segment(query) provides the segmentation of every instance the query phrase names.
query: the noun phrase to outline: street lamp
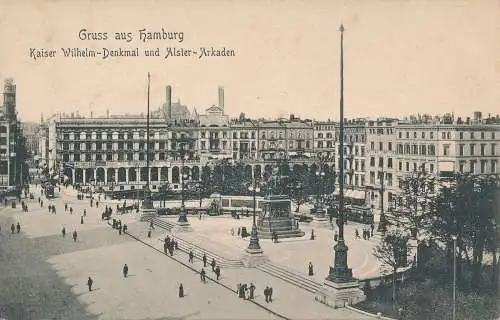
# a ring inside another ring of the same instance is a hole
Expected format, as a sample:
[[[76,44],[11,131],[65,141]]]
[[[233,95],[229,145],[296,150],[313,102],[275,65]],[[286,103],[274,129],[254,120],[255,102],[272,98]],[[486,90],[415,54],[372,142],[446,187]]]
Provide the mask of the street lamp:
[[[178,225],[184,226],[189,225],[185,209],[184,190],[185,179],[189,178],[188,177],[188,176],[184,171],[185,155],[182,148],[181,149],[181,205],[179,217],[177,221]]]
[[[251,233],[250,242],[248,247],[246,250],[247,252],[255,254],[258,253],[263,253],[263,251],[260,246],[259,243],[257,228],[256,221],[256,192],[260,192],[260,188],[257,186],[257,182],[254,178],[253,184],[247,188],[252,192],[253,196],[253,223]]]
[[[457,237],[456,235],[452,235],[453,243],[453,315],[452,319],[455,320],[456,318],[456,243]]]
[[[318,192],[317,196],[318,208],[320,203],[320,198],[323,193],[324,186],[324,182],[325,172],[323,171],[318,171],[320,170],[316,171],[316,175],[320,180],[320,186],[318,186]]]

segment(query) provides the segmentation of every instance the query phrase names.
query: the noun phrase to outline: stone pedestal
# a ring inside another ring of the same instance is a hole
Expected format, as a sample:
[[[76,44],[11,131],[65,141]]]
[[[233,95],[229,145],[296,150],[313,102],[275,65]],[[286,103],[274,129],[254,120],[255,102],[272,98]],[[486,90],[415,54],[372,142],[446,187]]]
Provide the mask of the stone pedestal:
[[[315,295],[315,300],[328,306],[334,308],[340,308],[344,307],[348,305],[353,305],[362,301],[366,299],[364,292],[359,288],[359,283],[356,279],[348,282],[340,282],[338,283],[327,280],[325,280],[321,287]]]
[[[262,253],[262,249],[261,252],[252,251],[252,249],[247,249],[245,255],[241,257],[241,260],[245,267],[249,268],[253,268],[265,263],[269,261],[269,259]]]
[[[263,209],[259,214],[257,227],[258,231],[258,235],[260,239],[272,239],[273,233],[277,234],[278,240],[283,238],[302,237],[305,233],[299,229],[296,225],[295,219],[291,210],[291,200],[285,195],[268,195],[262,201],[263,205]]]

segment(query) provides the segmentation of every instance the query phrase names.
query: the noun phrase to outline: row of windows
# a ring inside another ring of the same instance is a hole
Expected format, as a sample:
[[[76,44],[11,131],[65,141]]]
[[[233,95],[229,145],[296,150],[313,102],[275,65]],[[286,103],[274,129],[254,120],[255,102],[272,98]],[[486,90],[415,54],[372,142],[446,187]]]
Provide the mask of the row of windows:
[[[425,164],[424,164],[420,166],[415,162],[412,163],[408,162],[403,163],[402,161],[399,161],[398,166],[399,171],[403,171],[403,167],[404,168],[406,172],[414,171],[418,171],[419,168],[423,168],[426,171],[430,173],[434,173],[434,164],[432,163],[429,164],[428,168],[426,168]]]
[[[383,151],[384,149],[384,144],[383,142],[379,142],[378,145],[378,150]],[[375,150],[375,142],[373,141],[371,141],[370,146],[370,150]],[[392,151],[392,142],[389,142],[388,141],[387,146],[388,151]]]
[[[387,161],[387,168],[393,168],[393,160],[392,158],[388,158]],[[379,157],[378,166],[381,168],[385,167],[384,166],[384,159],[383,157]],[[375,157],[371,157],[370,160],[370,165],[371,167],[375,167],[376,165]]]
[[[474,131],[470,131],[469,134],[470,139],[475,139],[476,137],[476,135]],[[465,133],[463,132],[459,132],[459,139],[462,140],[464,139],[465,135]],[[480,132],[480,139],[486,139],[486,133],[484,132]],[[496,138],[495,133],[496,132],[491,132],[489,135],[492,140],[493,140]]]
[[[498,161],[495,159],[490,161],[490,171],[488,172],[487,169],[488,160],[480,160],[479,172],[476,172],[477,168],[478,169],[476,165],[477,161],[475,160],[470,160],[469,163],[468,171],[467,172],[474,173],[479,173],[483,174],[488,173],[495,173],[497,172]],[[466,172],[466,168],[465,170],[466,162],[464,161],[460,161],[459,166],[459,171],[462,173]]]
[[[370,183],[371,185],[380,184],[386,186],[392,186],[393,184],[393,175],[392,173],[378,172],[377,176],[377,180],[376,182],[375,176],[375,172],[371,171],[370,172]]]
[[[422,155],[429,155],[434,156],[436,153],[436,149],[435,145],[427,145],[423,144],[421,145],[413,144],[414,145],[408,144],[398,144],[397,147],[397,154],[401,154]]]
[[[374,129],[369,129],[369,133],[372,134],[382,135],[385,134],[393,134],[394,130],[393,128],[376,128],[378,129],[372,128]]]
[[[415,139],[419,138],[424,139],[426,139],[427,136],[425,131],[422,131],[420,136],[419,137],[416,131],[414,131],[411,137],[411,138]],[[429,139],[434,139],[434,132],[430,131],[432,132],[429,132]],[[410,139],[410,132],[407,131],[404,136],[408,139]],[[403,137],[403,132],[399,132],[398,136],[401,140]],[[448,139],[452,138],[451,137],[451,133],[449,131],[446,136],[446,134],[445,133],[444,137],[448,136],[449,137]],[[444,135],[444,132],[443,133]]]
[[[469,155],[472,156],[476,155],[476,145],[474,144],[470,144],[469,147]],[[486,150],[487,148],[487,144],[480,144],[479,148],[481,157],[486,155],[485,149]],[[459,147],[459,155],[464,157],[465,153],[466,145],[464,144],[460,144]],[[493,144],[490,144],[490,155],[494,156],[495,154],[496,156],[496,144],[491,143]]]

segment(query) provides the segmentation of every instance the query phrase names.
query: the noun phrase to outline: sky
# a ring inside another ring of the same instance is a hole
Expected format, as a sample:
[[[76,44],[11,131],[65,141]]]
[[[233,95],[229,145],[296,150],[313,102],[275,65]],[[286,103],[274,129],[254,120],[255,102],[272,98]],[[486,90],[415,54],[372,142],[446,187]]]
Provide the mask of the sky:
[[[172,85],[172,99],[202,112],[212,104],[218,104],[217,86],[225,87],[225,112],[236,117],[242,112],[251,117],[276,117],[294,114],[302,118],[335,119],[339,118],[340,40],[339,24],[344,24],[344,104],[346,117],[404,116],[418,113],[441,114],[449,112],[461,116],[470,116],[474,110],[482,111],[483,115],[500,113],[500,0],[401,0],[304,1],[294,0],[234,0],[143,1],[137,0],[74,1],[50,0],[1,0],[0,5],[0,81],[13,77],[17,87],[17,108],[22,121],[39,121],[42,113],[45,117],[58,112],[102,115],[146,112],[147,102],[147,72],[151,74],[151,107],[155,108],[165,102],[165,85]],[[138,48],[140,57],[84,58],[64,58],[60,48],[99,49]],[[199,52],[199,48],[212,46],[234,49],[235,57],[164,57],[168,47],[184,48]],[[154,31],[184,32],[183,41],[165,40],[140,41],[138,29]],[[79,40],[79,31],[84,28],[91,32],[108,32],[108,40]],[[34,60],[30,55],[31,49],[55,50],[55,57]],[[134,39],[129,42],[114,39],[114,32],[131,32]],[[144,57],[144,49],[158,49],[162,57]]]

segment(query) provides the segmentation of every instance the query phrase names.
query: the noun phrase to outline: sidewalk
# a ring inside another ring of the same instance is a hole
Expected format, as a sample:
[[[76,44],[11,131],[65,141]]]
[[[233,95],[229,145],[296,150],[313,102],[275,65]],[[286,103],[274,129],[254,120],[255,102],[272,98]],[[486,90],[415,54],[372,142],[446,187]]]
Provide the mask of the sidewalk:
[[[254,268],[221,269],[221,277],[220,281],[215,281],[216,277],[208,263],[205,269],[207,276],[207,281],[212,282],[216,282],[232,291],[236,294],[237,283],[253,283],[256,287],[255,302],[279,314],[291,319],[371,319],[369,317],[359,314],[347,309],[332,309],[314,300],[313,295],[297,287]],[[138,238],[146,244],[163,253],[163,240],[168,233],[163,230],[158,229],[154,230],[151,238],[145,237],[144,227],[139,224],[130,224],[128,233]],[[188,254],[181,251],[174,251],[173,259],[189,267],[198,272],[203,268],[203,262],[199,259],[195,258],[193,263],[188,263]],[[273,303],[266,303],[263,294],[263,289],[267,286],[273,287]],[[177,237],[178,233],[173,236]]]

